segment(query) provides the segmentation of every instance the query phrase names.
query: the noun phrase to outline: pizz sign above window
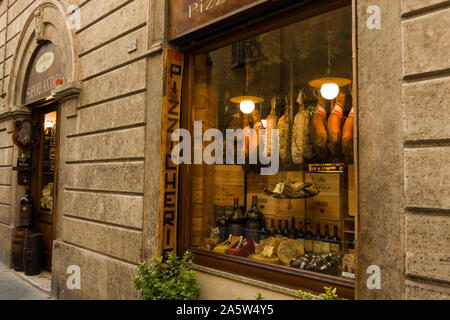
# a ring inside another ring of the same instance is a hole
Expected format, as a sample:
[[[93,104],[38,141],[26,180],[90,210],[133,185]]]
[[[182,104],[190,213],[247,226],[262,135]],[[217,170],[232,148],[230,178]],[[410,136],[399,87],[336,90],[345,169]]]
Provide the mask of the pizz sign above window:
[[[274,2],[273,0],[170,0],[170,4],[169,15],[170,19],[169,36],[169,40],[174,40],[193,32],[251,8],[267,3]]]

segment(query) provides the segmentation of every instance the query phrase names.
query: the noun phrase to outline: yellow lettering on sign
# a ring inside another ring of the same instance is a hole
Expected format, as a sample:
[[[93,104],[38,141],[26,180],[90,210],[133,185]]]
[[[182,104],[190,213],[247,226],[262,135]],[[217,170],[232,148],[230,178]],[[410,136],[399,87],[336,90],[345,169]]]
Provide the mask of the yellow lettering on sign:
[[[198,14],[202,14],[210,10],[226,3],[226,0],[200,0],[200,1],[192,3],[188,8],[188,14],[190,20],[194,15]]]

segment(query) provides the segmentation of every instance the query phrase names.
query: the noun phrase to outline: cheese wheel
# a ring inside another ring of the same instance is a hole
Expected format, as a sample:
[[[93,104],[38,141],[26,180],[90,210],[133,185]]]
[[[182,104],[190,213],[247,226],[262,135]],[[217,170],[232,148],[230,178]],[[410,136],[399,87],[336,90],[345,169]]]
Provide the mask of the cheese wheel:
[[[305,253],[303,245],[297,240],[292,239],[288,239],[280,243],[277,250],[277,255],[280,260],[281,264],[285,265],[289,265],[292,259],[296,258],[304,254]]]
[[[261,255],[256,254],[252,256],[252,260],[253,259],[257,261],[268,263],[275,264],[280,264],[280,259],[278,257],[268,258],[265,257]]]
[[[279,243],[279,242],[275,237],[272,237],[262,240],[258,246],[255,251],[256,254],[262,255],[263,252],[266,246],[269,246],[274,248],[273,251],[274,256],[276,254]]]

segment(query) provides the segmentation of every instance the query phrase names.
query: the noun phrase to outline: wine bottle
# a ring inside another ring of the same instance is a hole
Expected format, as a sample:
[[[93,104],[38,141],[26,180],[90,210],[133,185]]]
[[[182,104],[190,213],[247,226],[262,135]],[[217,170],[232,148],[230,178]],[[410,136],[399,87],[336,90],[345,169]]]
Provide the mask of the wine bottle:
[[[21,206],[20,213],[20,220],[21,226],[27,227],[32,226],[33,222],[32,213],[32,206],[33,200],[31,196],[30,195],[30,191],[31,190],[27,189],[26,194],[21,198],[20,203],[20,208]]]
[[[244,240],[242,235],[241,234],[240,239],[236,247],[236,249],[239,249],[243,247]]]
[[[325,233],[322,239],[322,253],[329,253],[331,250],[331,239],[329,233],[329,227],[327,223],[325,226]]]
[[[334,234],[331,240],[331,251],[333,252],[337,252],[341,251],[341,241],[338,235],[338,229],[337,225],[334,225]]]
[[[305,244],[305,251],[309,253],[313,252],[313,235],[311,231],[311,223],[312,222],[308,221],[306,223],[306,232],[304,236]]]
[[[283,241],[289,239],[289,224],[288,220],[285,220],[285,228],[283,230]]]
[[[225,212],[225,205],[222,205],[221,208],[221,215],[217,220],[216,225],[219,229],[220,233],[219,235],[220,241],[221,243],[225,241],[228,235],[228,219]]]
[[[245,237],[248,239],[252,239],[257,243],[259,243],[260,239],[261,220],[262,220],[261,214],[258,209],[257,206],[257,196],[255,195],[253,196],[252,197],[252,204],[250,208],[246,213],[245,215],[247,219]]]
[[[283,232],[281,220],[278,220],[278,227],[276,231],[275,236],[280,243],[283,239],[283,233],[285,232]]]
[[[321,231],[321,227],[320,223],[317,223],[316,235],[315,236],[313,242],[313,252],[316,253],[321,253],[322,251],[322,240]]]
[[[269,233],[266,228],[265,225],[265,220],[264,220],[263,224],[259,233],[259,242],[260,242],[265,239],[269,237]]]
[[[303,223],[301,222],[300,221],[299,226],[297,237],[298,241],[300,241],[300,242],[303,246],[304,248],[305,246],[305,242],[303,230]]]
[[[233,235],[231,234],[230,234],[227,240],[224,244],[224,246],[228,246],[232,243],[232,239]]]
[[[242,213],[239,206],[239,198],[235,196],[234,200],[233,213],[229,226],[229,231],[232,235],[236,236],[240,236],[242,232]]]
[[[271,225],[269,231],[269,235],[270,237],[274,237],[276,236],[276,232],[274,224],[274,219],[271,219]]]
[[[291,228],[289,230],[289,238],[292,239],[297,239],[298,235],[298,231],[295,226],[295,217],[292,217],[291,220]]]

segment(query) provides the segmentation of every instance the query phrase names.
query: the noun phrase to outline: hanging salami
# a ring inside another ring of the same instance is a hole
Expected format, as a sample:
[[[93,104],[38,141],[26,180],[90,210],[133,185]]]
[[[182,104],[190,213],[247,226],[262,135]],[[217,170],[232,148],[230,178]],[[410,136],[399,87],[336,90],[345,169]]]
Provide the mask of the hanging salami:
[[[353,123],[354,113],[354,109],[352,106],[352,108],[345,123],[343,127],[342,134],[342,152],[344,155],[347,163],[351,163],[353,160]]]
[[[320,158],[325,158],[327,155],[327,150],[326,146],[327,142],[326,117],[327,119],[326,106],[326,100],[320,96],[312,119],[311,134],[311,140],[315,154]]]
[[[286,103],[285,109],[286,109],[285,113],[280,119],[278,123],[279,137],[279,153],[282,163],[287,164],[289,163],[290,141],[289,133],[290,119],[290,107],[288,103]]]
[[[271,111],[267,119],[266,127],[267,131],[267,141],[266,145],[267,151],[267,155],[270,156],[271,154],[271,142],[272,144],[271,136],[271,132],[273,129],[277,129],[278,123],[278,116],[276,115],[276,111],[277,99],[275,96],[271,101]]]
[[[304,161],[304,157],[306,152],[306,148],[308,143],[307,138],[309,127],[309,115],[305,109],[304,102],[304,95],[302,90],[300,90],[297,100],[299,104],[299,111],[295,117],[293,122],[292,143],[292,151],[291,153],[293,162],[298,165],[302,165]]]
[[[328,118],[328,124],[327,129],[328,141],[327,145],[328,149],[333,157],[339,157],[341,150],[342,129],[343,117],[343,110],[345,103],[345,98],[346,100],[345,94],[341,91],[338,96],[334,107],[331,113]]]

